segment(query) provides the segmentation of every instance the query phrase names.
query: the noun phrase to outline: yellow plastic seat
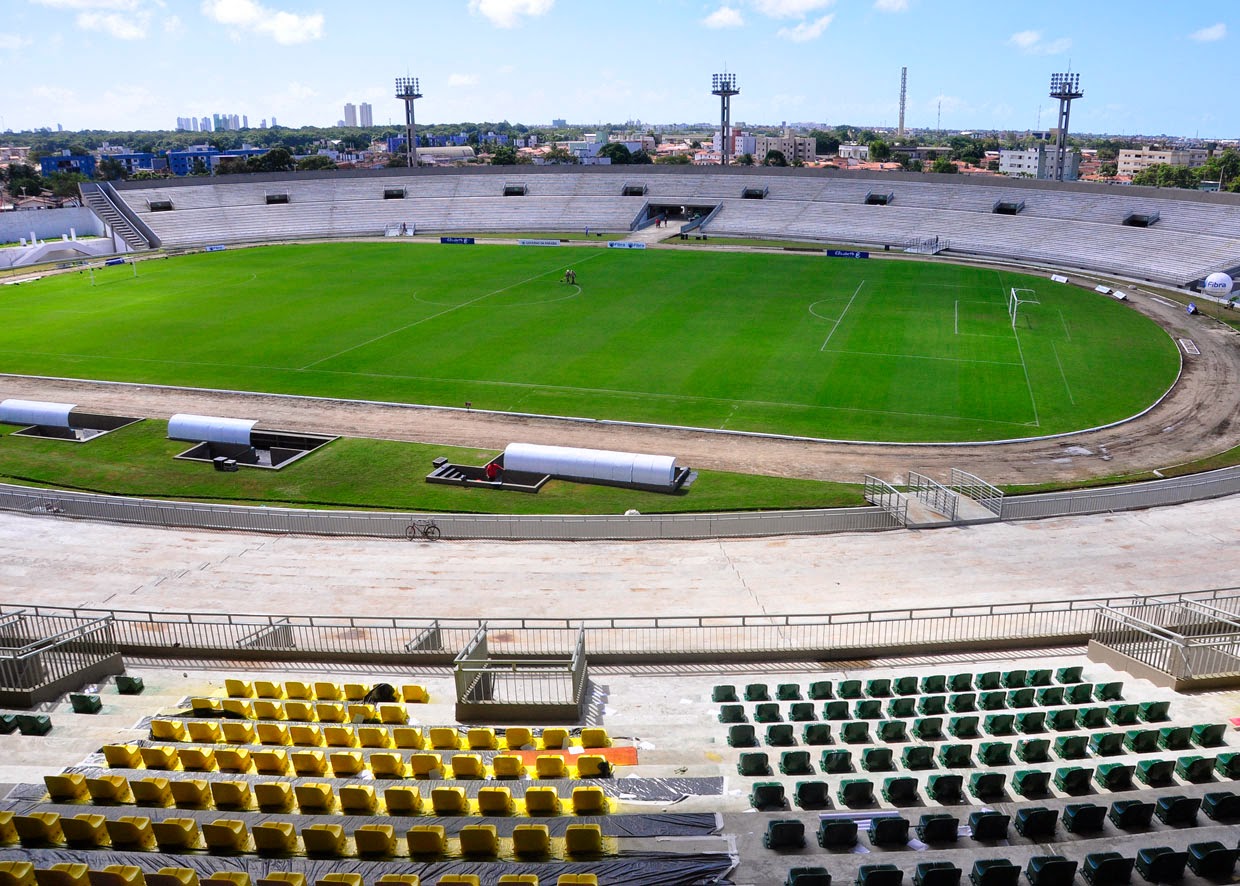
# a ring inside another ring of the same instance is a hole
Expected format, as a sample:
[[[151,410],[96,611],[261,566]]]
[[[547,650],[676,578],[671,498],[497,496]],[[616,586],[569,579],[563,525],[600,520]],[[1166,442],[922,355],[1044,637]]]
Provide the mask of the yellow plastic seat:
[[[296,785],[294,790],[297,800],[298,806],[302,813],[313,814],[331,813],[335,807],[335,797],[331,783],[324,782],[311,782]]]
[[[377,723],[379,720],[379,715],[374,705],[366,703],[351,703],[347,705],[349,722],[356,723]]]
[[[384,874],[378,878],[376,882],[385,886],[420,886],[421,882],[420,877],[415,874]]]
[[[439,825],[415,825],[407,831],[406,838],[409,851],[412,856],[420,856],[443,855],[446,850],[446,839],[444,827]]]
[[[85,782],[92,801],[98,804],[116,805],[134,803],[134,798],[128,781],[124,776],[116,775],[103,775],[95,777],[88,777]]]
[[[256,851],[260,853],[271,854],[291,854],[297,852],[297,835],[294,825],[287,821],[269,821],[254,825],[251,832]]]
[[[187,779],[170,781],[170,787],[173,797],[174,804],[179,808],[204,808],[212,803],[209,782],[199,779]]]
[[[424,747],[425,737],[421,729],[416,727],[406,727],[396,726],[391,733],[394,745],[396,748],[419,750]]]
[[[196,819],[172,817],[152,822],[152,829],[159,851],[167,853],[175,853],[203,848],[204,844],[200,827]]]
[[[601,854],[603,846],[601,828],[596,824],[569,824],[565,831],[565,849],[568,854]]]
[[[304,873],[292,871],[269,871],[267,876],[258,880],[255,886],[306,886],[307,881]]]
[[[18,843],[18,838],[14,823],[14,813],[10,810],[0,810],[0,845],[8,845]]]
[[[371,687],[369,684],[353,683],[344,683],[342,689],[344,698],[348,701],[353,702],[359,702],[363,700],[370,691]]]
[[[595,786],[578,786],[572,790],[572,803],[575,815],[599,815],[608,813],[608,805],[606,796],[601,787]]]
[[[366,760],[359,751],[340,751],[330,754],[329,759],[335,777],[342,777],[355,776],[366,770]]]
[[[326,745],[321,728],[316,724],[289,724],[289,735],[293,745],[304,747],[322,747]]]
[[[285,812],[291,810],[294,800],[292,785],[285,781],[264,781],[253,784],[255,800],[260,810],[264,812]]]
[[[437,754],[429,753],[413,753],[409,759],[409,766],[412,777],[427,777],[441,769],[443,765],[441,757]]]
[[[460,736],[458,730],[453,727],[431,727],[429,731],[429,741],[432,749],[441,750],[460,750]]]
[[[210,852],[240,853],[247,850],[250,845],[250,836],[244,821],[237,819],[217,819],[201,826],[204,840]]]
[[[353,834],[358,854],[364,856],[390,856],[396,853],[396,843],[393,826],[386,824],[365,824],[358,827]]]
[[[187,723],[189,740],[202,743],[221,743],[225,740],[223,730],[218,722],[203,720],[194,720]]]
[[[370,785],[347,784],[339,788],[339,797],[342,813],[347,814],[373,815],[378,807],[378,800],[375,789]]]
[[[316,714],[319,721],[323,723],[342,723],[347,721],[347,709],[343,703],[336,701],[328,701],[330,702],[319,701],[316,705]]]
[[[463,788],[455,786],[440,786],[432,789],[431,796],[432,807],[436,815],[468,815],[469,807],[468,799]]]
[[[558,755],[539,754],[536,759],[536,774],[539,779],[559,779],[568,777],[568,770],[564,758]]]
[[[113,847],[119,849],[150,850],[156,848],[156,844],[151,819],[144,816],[122,816],[116,819],[109,819],[104,822]]]
[[[380,721],[385,724],[398,725],[408,723],[408,714],[406,709],[403,704],[393,703],[380,703],[377,707],[377,711]]]
[[[422,798],[418,788],[411,786],[398,786],[385,789],[383,793],[384,801],[389,816],[419,815],[422,808]]]
[[[194,869],[181,867],[169,867],[160,868],[157,872],[147,874],[147,886],[199,886],[199,879],[197,873]]]
[[[257,724],[256,731],[258,740],[262,745],[271,746],[290,746],[292,742],[287,725],[283,723],[272,723],[265,722]]]
[[[291,680],[284,681],[284,694],[287,699],[315,700],[317,696],[312,682]]]
[[[35,868],[35,878],[38,886],[89,886],[89,866],[82,863],[69,863],[63,862],[51,865],[50,868]]]
[[[436,882],[436,886],[481,886],[481,881],[479,875],[465,874],[447,874],[440,877]]]
[[[240,810],[251,809],[254,805],[253,791],[250,783],[238,780],[222,780],[209,783],[214,805],[219,809]]]
[[[606,729],[601,727],[584,727],[581,731],[581,741],[583,747],[589,749],[610,747],[612,743]]]
[[[189,737],[185,722],[177,719],[152,719],[150,723],[150,734],[152,741],[185,742]]]
[[[266,720],[283,721],[288,720],[283,702],[266,699],[261,699],[253,702],[254,718],[258,720]]]
[[[33,863],[26,861],[0,861],[0,886],[35,886],[36,882]]]
[[[91,886],[145,886],[145,876],[143,870],[139,867],[131,865],[112,864],[106,866],[100,870],[91,870],[87,872]]]
[[[524,799],[528,815],[554,815],[560,813],[561,805],[557,788],[550,786],[531,786],[526,789]]]
[[[70,817],[66,816],[61,818],[60,822],[66,843],[73,848],[105,848],[110,846],[111,841],[106,829],[106,817],[100,814],[83,813]]]
[[[600,755],[582,754],[576,758],[577,773],[579,778],[596,778],[601,776],[605,770],[609,770],[610,766],[605,757]]]
[[[222,712],[228,716],[241,720],[255,720],[253,704],[249,699],[239,698],[228,698],[222,700],[221,704]]]
[[[182,769],[189,771],[214,771],[217,767],[214,748],[208,748],[186,747],[179,750],[179,757]]]
[[[527,873],[511,873],[502,875],[497,881],[497,886],[540,886],[539,875]]]
[[[524,763],[520,756],[511,754],[498,754],[491,759],[493,774],[496,779],[515,779],[523,777],[526,771]]]
[[[217,871],[200,881],[201,886],[251,886],[251,879],[247,871]]]
[[[568,873],[564,874],[560,874],[557,879],[556,886],[598,886],[598,882],[597,875],[592,873]]]
[[[141,755],[138,746],[130,744],[110,744],[103,746],[103,753],[108,766],[112,768],[140,768],[142,764]]]
[[[257,743],[257,735],[253,724],[249,722],[223,721],[221,726],[225,742],[232,744],[245,745],[252,745]]]
[[[129,787],[136,805],[158,807],[167,807],[173,805],[173,797],[169,779],[161,777],[154,776],[134,779],[129,782]]]
[[[194,716],[197,717],[212,717],[219,716],[222,712],[223,708],[221,699],[209,697],[191,697],[189,703]]]
[[[255,694],[254,688],[252,683],[241,679],[229,678],[225,680],[225,689],[226,695],[230,698],[252,698]]]
[[[495,825],[483,824],[472,824],[463,826],[458,835],[460,849],[463,855],[493,857],[498,854],[499,846]]]
[[[363,879],[360,874],[352,872],[331,872],[316,880],[315,886],[363,886]]]
[[[359,726],[356,731],[358,742],[363,748],[390,748],[395,746],[389,729],[377,726]]]
[[[289,700],[283,703],[284,716],[288,721],[303,722],[312,722],[317,721],[317,714],[316,703],[311,700]]]
[[[408,767],[402,754],[390,752],[376,752],[369,757],[370,769],[376,778],[403,778],[407,776]]]
[[[44,782],[50,799],[57,802],[77,802],[85,800],[88,796],[85,776],[80,773],[63,773],[44,776]]]
[[[504,743],[507,749],[514,750],[534,747],[534,739],[532,730],[526,727],[508,727],[505,732]]]
[[[145,768],[159,770],[174,770],[178,768],[179,758],[179,753],[176,747],[168,745],[141,747],[140,752]]]
[[[310,825],[302,829],[301,836],[307,854],[340,856],[348,846],[342,825],[322,823]]]
[[[334,725],[324,725],[322,729],[326,745],[330,747],[337,747],[350,748],[359,746],[356,730],[352,726]]]
[[[486,766],[480,755],[460,753],[452,756],[450,761],[453,778],[464,779],[480,779],[486,777]]]
[[[477,799],[480,814],[484,816],[494,815],[499,816],[506,816],[511,814],[514,809],[510,789],[502,786],[483,786],[478,790]]]
[[[328,681],[316,681],[314,684],[315,697],[321,701],[331,701],[343,699],[343,691],[341,685]]]
[[[417,684],[403,684],[400,688],[402,701],[406,703],[425,703],[429,702],[429,694],[427,690],[424,686]]]
[[[515,855],[525,857],[547,855],[550,850],[550,836],[548,826],[541,824],[518,824],[513,828],[512,835]]]
[[[261,774],[271,774],[282,775],[290,773],[290,766],[288,752],[282,749],[254,751],[251,756],[256,771]]]
[[[322,751],[312,750],[314,751],[294,751],[290,756],[292,764],[297,775],[302,776],[324,776],[327,771],[327,755]]]
[[[281,699],[285,698],[285,692],[283,683],[279,682],[264,680],[257,680],[253,683],[255,695],[261,699]]]
[[[492,750],[498,748],[498,743],[494,729],[487,727],[479,727],[475,728],[470,728],[467,733],[467,744],[470,750]]]
[[[543,730],[541,738],[541,744],[544,749],[562,749],[570,746],[570,737],[568,729],[561,727],[548,727]]]
[[[216,764],[219,770],[228,772],[247,773],[252,771],[253,765],[251,751],[247,748],[218,748],[215,754]]]

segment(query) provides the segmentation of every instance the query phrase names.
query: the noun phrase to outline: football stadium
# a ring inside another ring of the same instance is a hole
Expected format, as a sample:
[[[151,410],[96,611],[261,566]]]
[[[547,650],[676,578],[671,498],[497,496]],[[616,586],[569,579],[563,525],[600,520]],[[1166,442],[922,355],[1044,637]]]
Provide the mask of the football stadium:
[[[1011,179],[746,168],[533,166],[255,175],[83,184],[82,201],[107,227],[115,252],[82,258],[66,239],[0,290],[0,546],[5,553],[0,660],[0,886],[305,886],[309,884],[786,884],[790,886],[1233,882],[1240,850],[1240,603],[1235,551],[1240,347],[1224,301],[1208,299],[1206,282],[1240,270],[1240,199],[1233,195]]]

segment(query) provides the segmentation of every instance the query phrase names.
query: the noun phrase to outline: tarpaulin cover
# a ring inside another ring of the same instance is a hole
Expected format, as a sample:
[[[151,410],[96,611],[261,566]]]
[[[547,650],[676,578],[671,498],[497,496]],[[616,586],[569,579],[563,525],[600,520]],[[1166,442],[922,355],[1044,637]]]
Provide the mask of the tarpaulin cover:
[[[76,404],[72,404],[16,399],[6,399],[0,403],[0,423],[23,425],[32,425],[69,428],[69,413],[76,408]]]
[[[177,414],[170,417],[168,433],[170,439],[223,444],[232,444],[249,446],[251,442],[251,431],[258,421],[230,418],[205,416],[190,414]]]
[[[511,443],[504,450],[504,469],[569,478],[659,486],[672,486],[675,481],[675,457],[667,456],[521,443]]]

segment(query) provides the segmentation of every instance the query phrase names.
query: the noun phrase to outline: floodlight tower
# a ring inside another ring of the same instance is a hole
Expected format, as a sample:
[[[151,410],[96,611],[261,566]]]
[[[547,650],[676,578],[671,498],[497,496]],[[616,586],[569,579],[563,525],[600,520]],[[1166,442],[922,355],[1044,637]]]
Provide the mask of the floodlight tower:
[[[398,77],[395,82],[395,97],[404,101],[406,110],[406,137],[407,161],[409,168],[414,169],[417,165],[416,132],[414,105],[416,100],[422,98],[419,88],[418,78]]]
[[[1080,89],[1080,74],[1068,73],[1052,73],[1050,89],[1050,97],[1059,101],[1058,123],[1052,179],[1059,181],[1063,180],[1067,149],[1066,139],[1068,131],[1071,101],[1082,97],[1083,93]]]
[[[721,165],[727,166],[731,155],[730,137],[730,100],[732,96],[739,94],[735,74],[722,73],[712,75],[712,94],[721,97]]]
[[[905,134],[906,85],[907,83],[907,67],[902,67],[901,72],[901,77],[898,124],[897,136],[903,138]]]

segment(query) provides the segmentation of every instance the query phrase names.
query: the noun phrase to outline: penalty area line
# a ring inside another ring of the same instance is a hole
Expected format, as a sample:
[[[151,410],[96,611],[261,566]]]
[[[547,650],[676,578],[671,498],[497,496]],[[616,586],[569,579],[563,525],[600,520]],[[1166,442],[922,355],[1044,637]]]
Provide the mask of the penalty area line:
[[[820,348],[820,353],[825,351],[828,344],[857,296],[866,281],[862,280],[849,300],[840,316],[835,322],[831,331]]]

